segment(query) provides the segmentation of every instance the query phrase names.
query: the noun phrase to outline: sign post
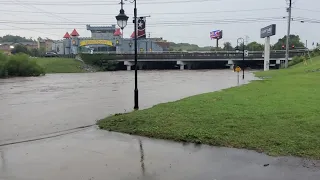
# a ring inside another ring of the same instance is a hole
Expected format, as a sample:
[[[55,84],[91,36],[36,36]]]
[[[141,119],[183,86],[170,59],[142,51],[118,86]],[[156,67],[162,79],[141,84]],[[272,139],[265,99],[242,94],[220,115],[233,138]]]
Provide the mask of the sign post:
[[[270,37],[275,35],[276,33],[276,26],[277,25],[273,24],[271,25],[270,25],[261,29],[260,36],[261,38],[265,38],[265,42],[264,59],[264,71],[268,71],[269,70],[270,60]]]
[[[211,40],[214,39],[216,39],[216,50],[218,50],[219,44],[219,40],[222,39],[223,35],[223,31],[221,30],[214,30],[216,31],[212,31],[210,32],[210,36]]]
[[[240,74],[239,74],[241,70],[241,69],[238,65],[235,69],[235,70],[237,73],[237,84],[239,87],[240,83]]]

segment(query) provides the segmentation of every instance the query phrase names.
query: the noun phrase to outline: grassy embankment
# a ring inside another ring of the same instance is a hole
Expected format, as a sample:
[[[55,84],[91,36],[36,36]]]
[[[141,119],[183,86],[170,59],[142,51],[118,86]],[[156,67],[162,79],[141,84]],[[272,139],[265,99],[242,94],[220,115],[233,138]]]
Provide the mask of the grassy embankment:
[[[259,72],[255,75],[269,78],[259,81],[255,81],[247,85],[232,88],[221,91],[199,95],[173,102],[157,105],[149,109],[108,117],[98,122],[100,128],[107,130],[140,135],[157,138],[188,142],[201,143],[219,146],[242,148],[254,150],[275,156],[286,155],[305,157],[315,159],[320,159],[320,57],[313,59],[313,63],[306,66],[302,63],[285,70],[277,70],[266,72]],[[314,72],[311,70],[319,70]]]
[[[76,73],[87,72],[82,68],[83,64],[82,62],[74,59],[66,58],[33,58],[33,60],[35,60],[37,64],[44,68],[45,72],[48,73]]]

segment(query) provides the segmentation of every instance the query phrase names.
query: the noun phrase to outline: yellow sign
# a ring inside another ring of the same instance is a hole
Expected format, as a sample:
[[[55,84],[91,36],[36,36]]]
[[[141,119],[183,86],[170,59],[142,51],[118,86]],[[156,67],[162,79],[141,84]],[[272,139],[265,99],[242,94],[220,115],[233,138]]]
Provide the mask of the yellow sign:
[[[106,40],[84,40],[80,42],[80,46],[93,45],[104,45],[113,46],[113,45],[112,41]]]
[[[241,69],[238,65],[235,69],[236,72],[240,72],[241,70]]]

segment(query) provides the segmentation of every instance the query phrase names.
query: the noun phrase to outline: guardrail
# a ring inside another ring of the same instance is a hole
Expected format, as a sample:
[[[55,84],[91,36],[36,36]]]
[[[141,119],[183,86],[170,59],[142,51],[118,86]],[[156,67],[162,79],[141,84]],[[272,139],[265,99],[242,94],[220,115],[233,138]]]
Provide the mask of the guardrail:
[[[174,52],[166,53],[168,52],[163,52],[161,53],[142,53],[144,54],[139,53],[138,55],[138,59],[154,59],[152,60],[159,59],[191,59],[189,60],[196,59],[228,59],[233,58],[242,59],[242,52],[227,52],[229,53],[221,52],[209,52],[211,53],[203,52],[184,53],[178,52]],[[129,53],[123,54],[118,54],[110,53],[107,55],[113,58],[111,59],[118,60],[134,59],[134,54],[127,54]],[[254,59],[259,58],[263,58],[263,52],[250,52],[248,57],[245,57],[246,60]],[[270,58],[284,58],[285,56],[285,52],[280,51],[278,52],[273,52],[270,54]],[[290,57],[298,56],[306,54],[305,53],[305,51],[291,51],[290,53]]]

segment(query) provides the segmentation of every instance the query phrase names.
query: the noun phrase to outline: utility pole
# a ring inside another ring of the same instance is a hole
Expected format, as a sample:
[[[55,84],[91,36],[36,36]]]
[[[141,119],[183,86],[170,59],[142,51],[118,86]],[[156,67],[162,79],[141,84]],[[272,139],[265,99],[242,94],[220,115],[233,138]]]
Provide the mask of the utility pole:
[[[245,37],[245,44],[248,45],[249,40],[249,36],[247,34]]]
[[[288,68],[289,52],[289,40],[290,36],[291,20],[291,16],[292,4],[292,0],[289,0],[289,6],[287,10],[288,14],[288,28],[287,32],[286,45],[286,51],[285,64],[285,68]]]

